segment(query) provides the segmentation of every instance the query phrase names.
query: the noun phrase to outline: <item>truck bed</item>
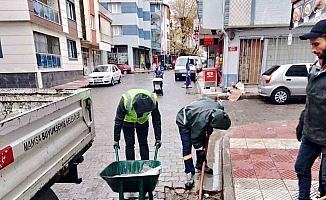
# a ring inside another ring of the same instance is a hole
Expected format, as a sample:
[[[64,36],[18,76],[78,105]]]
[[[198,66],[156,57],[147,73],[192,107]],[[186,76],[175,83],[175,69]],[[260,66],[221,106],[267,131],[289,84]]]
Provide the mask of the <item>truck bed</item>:
[[[0,189],[0,200],[25,199],[30,199],[56,176],[61,170],[69,167],[69,163],[78,156],[82,155],[90,146],[95,136],[90,89],[84,89],[65,90],[47,89],[21,89],[7,90],[1,89],[0,92]]]

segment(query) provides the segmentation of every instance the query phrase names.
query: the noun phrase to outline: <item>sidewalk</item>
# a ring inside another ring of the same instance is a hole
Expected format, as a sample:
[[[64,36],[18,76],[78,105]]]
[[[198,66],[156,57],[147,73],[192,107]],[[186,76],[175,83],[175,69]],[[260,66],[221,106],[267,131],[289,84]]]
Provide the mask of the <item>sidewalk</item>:
[[[214,91],[213,91],[210,89],[205,89],[204,86],[203,74],[201,73],[199,73],[197,81],[198,84],[200,89],[203,96],[206,96],[213,99],[228,100],[230,93],[226,93],[222,91],[223,89],[219,87],[214,89],[216,90]],[[245,93],[241,95],[239,99],[247,99],[260,98],[260,97],[258,93],[258,88],[255,84],[255,86],[245,86]]]
[[[296,139],[295,132],[295,128],[298,122],[294,120],[292,121],[276,121],[259,124],[255,123],[231,129],[227,135],[223,138],[223,186],[224,200],[244,200],[249,199],[256,200],[296,200],[298,193],[298,186],[296,174],[294,169],[294,165],[300,144]],[[318,158],[312,168],[313,183],[311,192],[312,196],[316,196],[318,189],[318,175],[320,162]]]
[[[52,87],[54,89],[75,89],[79,88],[88,87],[89,85],[88,81],[88,77],[86,76],[82,77],[84,78],[74,81],[59,85]],[[132,74],[139,73],[151,73],[154,71],[150,70],[139,69],[131,72]]]

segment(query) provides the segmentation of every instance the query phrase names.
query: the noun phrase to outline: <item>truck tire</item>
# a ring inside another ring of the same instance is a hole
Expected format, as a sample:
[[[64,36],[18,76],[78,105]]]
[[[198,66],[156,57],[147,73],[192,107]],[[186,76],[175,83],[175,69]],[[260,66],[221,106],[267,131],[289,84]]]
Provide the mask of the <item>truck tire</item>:
[[[36,194],[37,195],[33,197],[32,200],[59,200],[59,199],[52,189],[51,188],[47,188],[49,189],[42,190]]]

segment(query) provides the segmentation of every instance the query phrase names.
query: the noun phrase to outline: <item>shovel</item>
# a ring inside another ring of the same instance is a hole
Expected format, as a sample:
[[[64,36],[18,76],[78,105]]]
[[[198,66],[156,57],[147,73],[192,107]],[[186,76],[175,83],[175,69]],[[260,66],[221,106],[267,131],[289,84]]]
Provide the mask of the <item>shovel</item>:
[[[199,189],[199,195],[198,199],[201,200],[203,199],[203,189],[204,179],[205,171],[206,163],[208,162],[204,161],[202,165],[200,180]],[[205,155],[207,159],[207,157],[208,145],[210,136],[209,134],[206,134],[206,138],[205,151]]]

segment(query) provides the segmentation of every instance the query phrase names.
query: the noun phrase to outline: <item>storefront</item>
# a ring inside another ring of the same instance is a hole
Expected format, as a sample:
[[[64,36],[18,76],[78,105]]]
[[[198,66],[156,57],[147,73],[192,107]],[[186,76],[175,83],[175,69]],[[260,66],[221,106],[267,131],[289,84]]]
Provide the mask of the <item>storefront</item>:
[[[112,52],[108,52],[108,63],[117,64],[129,64],[128,59],[128,47],[126,46],[114,46],[114,48],[112,48]]]

